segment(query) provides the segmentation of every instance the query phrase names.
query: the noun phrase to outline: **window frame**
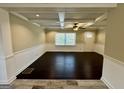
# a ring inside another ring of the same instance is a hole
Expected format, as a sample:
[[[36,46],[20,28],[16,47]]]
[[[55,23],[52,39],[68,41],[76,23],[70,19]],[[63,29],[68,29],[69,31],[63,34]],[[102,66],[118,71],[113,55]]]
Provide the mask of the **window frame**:
[[[66,47],[71,46],[76,46],[76,33],[74,32],[66,32],[68,33],[62,32],[57,32],[55,36],[55,40],[54,38],[55,42],[55,45],[58,46],[68,46]],[[63,33],[65,37],[64,38],[65,41],[63,45],[57,45],[56,42],[56,35],[59,33]],[[66,34],[70,34],[73,33],[74,34],[75,42],[74,40],[74,45],[73,45],[69,44],[71,45],[66,44]]]

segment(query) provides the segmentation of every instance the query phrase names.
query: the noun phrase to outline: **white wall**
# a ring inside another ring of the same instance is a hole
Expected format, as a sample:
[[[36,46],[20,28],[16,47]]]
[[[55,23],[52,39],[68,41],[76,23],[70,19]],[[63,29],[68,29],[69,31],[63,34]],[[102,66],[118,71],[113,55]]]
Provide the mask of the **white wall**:
[[[8,12],[4,11],[5,10],[0,9],[0,41],[1,39],[0,44],[0,48],[2,48],[2,52],[0,49],[1,54],[0,55],[1,55],[0,58],[0,83],[3,82],[1,83],[6,83],[8,77],[8,73],[6,69],[6,57],[11,56],[13,55],[12,48],[11,36],[10,27],[9,20],[9,16]]]
[[[27,48],[23,50],[17,52],[13,52],[12,44],[11,35],[10,27],[9,16],[8,12],[1,9],[0,10],[0,28],[1,26],[0,33],[0,50],[1,54],[0,59],[0,84],[9,84],[14,80],[16,79],[16,75],[17,75],[26,68],[33,62],[42,55],[45,51],[45,44],[43,44],[31,47],[32,48]]]
[[[107,84],[109,88],[119,89],[124,88],[124,62],[122,62],[109,56],[104,56],[103,72],[102,77],[103,82],[105,82],[106,86]]]
[[[2,42],[5,56],[8,56],[13,55],[12,46],[11,34],[10,29],[9,19],[9,15],[8,12],[4,11],[5,10],[0,9],[0,24],[1,28],[2,40],[4,42]]]
[[[2,84],[7,81],[7,77],[6,66],[5,59],[4,58],[0,58],[0,84]]]
[[[2,40],[2,36],[1,25],[0,26],[0,57],[3,57],[4,56],[3,47]]]

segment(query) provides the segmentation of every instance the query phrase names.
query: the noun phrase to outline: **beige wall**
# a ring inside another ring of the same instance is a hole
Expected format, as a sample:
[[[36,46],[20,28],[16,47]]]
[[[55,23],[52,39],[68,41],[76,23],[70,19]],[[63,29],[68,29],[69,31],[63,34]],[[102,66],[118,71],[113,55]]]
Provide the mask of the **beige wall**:
[[[90,31],[86,32],[88,31],[84,32],[84,50],[87,51],[94,51],[95,41],[96,37],[96,33],[92,32],[94,31],[88,32]],[[88,36],[91,35],[93,36],[89,38]]]
[[[67,32],[63,31],[48,31],[44,32],[46,33],[46,43],[50,43],[55,44],[55,34],[58,32],[68,33],[72,33],[75,32],[76,34],[76,42],[77,44],[84,43],[85,43],[85,40],[86,38],[84,34],[86,33],[84,32],[92,32],[93,33],[93,37],[95,40],[96,36],[96,31],[80,31],[74,32],[76,31],[65,31]]]
[[[102,54],[104,54],[105,40],[106,28],[102,29],[99,29],[96,34],[96,36],[95,49],[94,48],[95,52]]]
[[[44,44],[45,38],[45,34],[42,28],[39,27],[34,25],[31,23],[21,19],[11,14],[10,15],[10,19],[11,31],[12,35],[13,49],[14,52],[22,50],[28,48],[38,45],[42,44],[43,42]]]
[[[67,32],[63,31],[46,31],[46,43],[55,44],[55,36],[57,32],[62,32],[65,33],[63,32],[67,33],[71,33],[75,31],[67,31],[69,32],[65,31]],[[77,32],[76,35],[76,43],[83,43],[84,41],[84,35],[83,34],[85,33],[81,32]]]
[[[105,50],[105,54],[119,60],[124,62],[124,41],[123,43],[124,37],[124,4],[118,4],[117,8],[116,8],[112,10],[108,13],[108,25],[107,23],[108,27],[107,25],[106,37]]]
[[[46,42],[48,51],[52,51],[50,50],[55,51],[60,51],[58,50],[62,51],[60,50],[65,51],[93,51],[95,42],[95,35],[96,31],[80,31],[74,32],[76,31],[69,31],[71,30],[67,31],[60,31],[54,30],[52,31],[46,31]],[[63,32],[70,33],[75,32],[76,34],[76,45],[74,46],[56,46],[55,43],[55,34],[58,32]],[[85,37],[85,32],[89,32],[93,33],[93,37],[89,39]]]
[[[104,46],[105,42],[105,29],[99,29],[101,30],[97,31],[96,38],[96,43],[101,44],[103,44]]]

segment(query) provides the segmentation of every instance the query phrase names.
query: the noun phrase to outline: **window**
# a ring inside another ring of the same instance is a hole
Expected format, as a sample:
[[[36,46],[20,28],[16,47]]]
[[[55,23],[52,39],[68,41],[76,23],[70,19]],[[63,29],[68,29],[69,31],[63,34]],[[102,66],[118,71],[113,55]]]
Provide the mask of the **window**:
[[[55,39],[56,45],[65,45],[65,34],[63,33],[57,33]]]
[[[76,38],[76,34],[74,33],[56,33],[55,40],[55,44],[58,45],[75,45]]]

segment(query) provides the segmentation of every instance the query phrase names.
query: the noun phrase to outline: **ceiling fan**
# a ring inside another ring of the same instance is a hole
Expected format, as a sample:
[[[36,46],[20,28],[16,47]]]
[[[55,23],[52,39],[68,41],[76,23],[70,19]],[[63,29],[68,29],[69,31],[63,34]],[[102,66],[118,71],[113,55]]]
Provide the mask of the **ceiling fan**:
[[[78,31],[81,27],[81,29],[85,29],[90,26],[94,24],[94,22],[88,22],[82,23],[77,22],[69,24],[64,28],[71,28],[75,31]]]
[[[77,24],[80,24],[76,22],[75,24],[74,22],[73,30],[76,31],[79,29],[79,25]]]

